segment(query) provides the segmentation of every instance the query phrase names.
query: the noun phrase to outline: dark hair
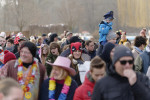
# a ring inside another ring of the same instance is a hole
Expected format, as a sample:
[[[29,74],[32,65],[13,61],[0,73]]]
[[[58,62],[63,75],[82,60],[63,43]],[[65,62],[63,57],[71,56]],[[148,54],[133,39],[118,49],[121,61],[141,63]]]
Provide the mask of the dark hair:
[[[58,48],[59,55],[61,52],[60,45],[56,42],[51,42],[50,45],[50,53],[52,49]]]
[[[14,40],[12,39],[8,39],[7,43],[8,42],[11,42],[9,43],[14,44]]]
[[[104,61],[98,56],[96,56],[91,60],[90,67],[91,72],[93,68],[97,68],[100,69],[104,67],[106,67],[106,65]]]
[[[87,45],[88,47],[90,43],[94,41],[88,40],[85,42],[85,47]]]
[[[31,42],[25,42],[21,45],[20,50],[24,47],[27,47],[31,53],[34,58],[36,56],[36,52],[37,48],[35,44]]]
[[[59,36],[56,34],[58,33],[53,33],[49,36],[48,45],[52,42],[54,42],[54,38]]]
[[[140,36],[136,36],[135,40],[134,41],[134,46],[139,47],[143,44],[146,45],[146,43],[147,39],[144,37]]]

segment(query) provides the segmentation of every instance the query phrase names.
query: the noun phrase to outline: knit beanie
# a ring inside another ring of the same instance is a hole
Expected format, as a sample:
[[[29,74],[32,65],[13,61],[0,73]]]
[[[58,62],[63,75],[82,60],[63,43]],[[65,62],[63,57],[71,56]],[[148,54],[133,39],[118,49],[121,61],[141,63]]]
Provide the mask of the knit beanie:
[[[122,45],[118,45],[120,46],[116,46],[115,49],[113,59],[112,61],[113,65],[122,57],[129,56],[133,58],[134,59],[133,55],[130,49],[129,48]]]
[[[37,48],[35,44],[31,42],[25,42],[21,45],[20,50],[24,47],[27,47],[28,48],[30,52],[33,56],[34,58],[36,56],[36,52]]]
[[[112,40],[118,37],[116,35],[114,32],[110,31],[106,37],[107,40]]]
[[[7,50],[5,50],[4,53],[4,63],[5,65],[8,61],[12,60],[15,60],[16,58],[16,56],[11,52]]]

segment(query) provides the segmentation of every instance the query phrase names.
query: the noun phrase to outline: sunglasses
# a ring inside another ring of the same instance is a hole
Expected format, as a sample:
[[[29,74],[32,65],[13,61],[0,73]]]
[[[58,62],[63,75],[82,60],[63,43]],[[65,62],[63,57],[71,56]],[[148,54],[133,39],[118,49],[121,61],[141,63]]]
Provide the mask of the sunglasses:
[[[127,61],[129,64],[133,64],[134,61],[132,60],[120,60],[120,62],[122,65],[126,65]]]

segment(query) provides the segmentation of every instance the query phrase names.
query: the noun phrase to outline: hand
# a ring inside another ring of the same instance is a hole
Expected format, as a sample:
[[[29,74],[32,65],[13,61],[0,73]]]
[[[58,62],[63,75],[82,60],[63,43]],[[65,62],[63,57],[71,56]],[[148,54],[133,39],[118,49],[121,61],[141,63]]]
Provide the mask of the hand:
[[[137,77],[135,72],[131,69],[125,69],[123,73],[124,76],[128,78],[129,83],[131,86],[134,85],[137,80]]]

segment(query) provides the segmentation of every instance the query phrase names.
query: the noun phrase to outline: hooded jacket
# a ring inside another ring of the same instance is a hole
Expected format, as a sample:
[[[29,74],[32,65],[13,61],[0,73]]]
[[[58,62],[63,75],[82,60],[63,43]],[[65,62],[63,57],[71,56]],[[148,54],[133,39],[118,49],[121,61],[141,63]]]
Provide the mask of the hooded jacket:
[[[120,76],[115,70],[114,66],[111,66],[110,69],[111,69],[109,74],[105,77],[97,82],[95,85],[92,97],[92,100],[149,100],[150,98],[150,83],[149,79],[145,75],[138,73],[136,73],[137,77],[137,80],[135,84],[131,86],[129,83],[127,78],[125,77]]]
[[[99,37],[99,42],[106,41],[107,41],[106,38],[106,37],[110,30],[112,30],[112,22],[108,23],[106,21],[102,21],[99,25],[99,33],[100,39]]]
[[[89,75],[89,71],[85,77],[85,80],[83,84],[77,88],[74,95],[74,99],[72,100],[91,100],[92,95],[93,91],[93,90],[95,83],[90,74]]]

